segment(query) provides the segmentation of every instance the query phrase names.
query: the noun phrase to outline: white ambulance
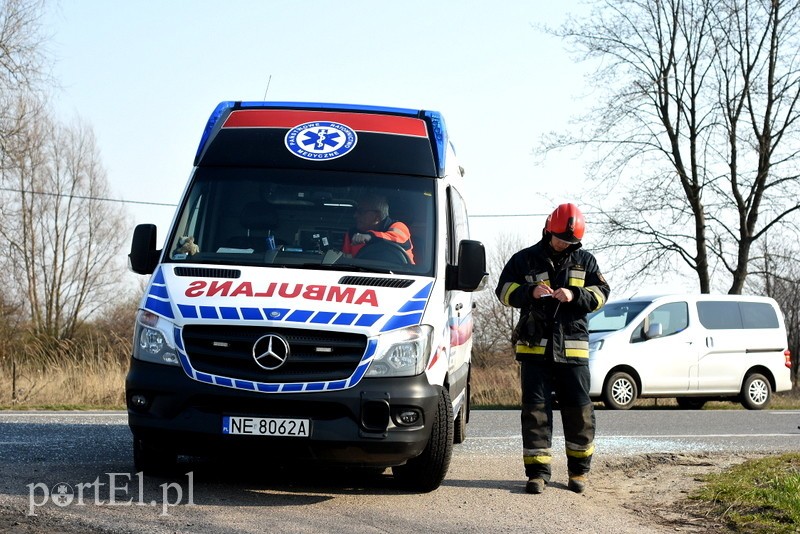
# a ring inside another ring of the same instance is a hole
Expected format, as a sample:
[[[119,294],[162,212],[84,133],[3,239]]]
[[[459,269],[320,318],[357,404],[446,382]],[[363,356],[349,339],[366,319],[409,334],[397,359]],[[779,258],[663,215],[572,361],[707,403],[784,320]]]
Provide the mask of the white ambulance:
[[[158,251],[155,225],[136,226],[129,258],[132,271],[152,275],[137,314],[132,362],[125,387],[136,469],[153,472],[173,467],[179,455],[201,455],[217,451],[255,451],[266,461],[314,461],[391,469],[399,484],[418,491],[436,490],[446,474],[454,444],[464,440],[468,418],[472,324],[472,293],[485,284],[485,252],[481,243],[469,239],[467,212],[461,189],[463,170],[458,164],[441,114],[432,111],[317,103],[223,102],[213,112],[201,139],[190,178],[163,248]],[[412,237],[402,245],[376,234],[355,253],[344,250],[354,231],[359,198],[384,198],[389,222],[401,221]]]

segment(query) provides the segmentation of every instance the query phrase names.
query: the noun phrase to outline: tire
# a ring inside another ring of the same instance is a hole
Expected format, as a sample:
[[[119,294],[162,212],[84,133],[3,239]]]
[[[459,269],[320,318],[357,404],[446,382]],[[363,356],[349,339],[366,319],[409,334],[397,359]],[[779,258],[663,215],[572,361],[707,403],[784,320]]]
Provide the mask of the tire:
[[[451,400],[447,388],[443,386],[432,425],[430,438],[423,452],[418,456],[409,460],[405,464],[392,467],[392,472],[397,483],[403,487],[412,491],[426,493],[437,489],[446,475],[452,455],[454,431],[454,423]]]
[[[691,397],[677,397],[676,400],[679,408],[687,410],[699,410],[703,408],[707,401],[707,400],[703,398]]]
[[[758,373],[754,373],[746,376],[742,386],[741,395],[741,402],[744,407],[750,410],[760,410],[766,408],[770,404],[772,396],[772,391],[770,381],[763,375]]]
[[[467,436],[467,424],[469,415],[470,403],[470,389],[468,384],[465,393],[465,399],[454,422],[454,429],[453,444],[460,444],[464,442]]]
[[[133,443],[133,453],[134,465],[136,472],[142,472],[147,475],[160,476],[169,476],[175,472],[177,465],[177,455],[174,451],[165,450],[153,447],[150,443],[140,438],[134,438]]]
[[[603,402],[608,409],[626,410],[631,408],[637,399],[638,395],[638,388],[636,382],[628,373],[622,372],[615,372],[606,382],[603,392]]]

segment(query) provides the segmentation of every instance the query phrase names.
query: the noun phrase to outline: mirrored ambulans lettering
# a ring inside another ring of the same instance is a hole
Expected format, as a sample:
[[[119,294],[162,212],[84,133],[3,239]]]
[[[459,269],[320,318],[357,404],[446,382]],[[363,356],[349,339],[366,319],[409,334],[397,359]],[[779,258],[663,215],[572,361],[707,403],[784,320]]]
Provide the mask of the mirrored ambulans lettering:
[[[272,282],[262,286],[253,286],[252,282],[246,281],[240,282],[234,285],[234,281],[213,281],[197,280],[190,283],[184,294],[187,298],[210,297],[278,297],[290,299],[295,298],[362,305],[378,306],[377,295],[373,289],[359,289],[351,287],[281,283]]]

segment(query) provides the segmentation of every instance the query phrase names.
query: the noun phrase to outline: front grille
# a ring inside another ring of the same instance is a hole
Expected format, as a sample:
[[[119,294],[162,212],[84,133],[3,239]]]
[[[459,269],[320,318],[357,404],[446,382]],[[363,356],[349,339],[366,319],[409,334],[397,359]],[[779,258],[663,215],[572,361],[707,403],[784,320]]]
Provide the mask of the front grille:
[[[339,284],[348,285],[371,286],[377,287],[406,288],[413,284],[413,280],[409,279],[377,278],[373,277],[346,275],[339,280]]]
[[[260,382],[284,383],[289,382],[309,382],[339,380],[347,378],[353,374],[366,349],[366,337],[358,334],[282,328],[269,328],[245,326],[227,326],[189,325],[182,330],[185,349],[193,368],[202,372],[232,378]],[[258,339],[267,334],[279,334],[289,342],[290,354],[285,363],[276,370],[268,371],[258,366],[253,359],[253,346]]]
[[[212,278],[225,278],[236,279],[240,277],[241,271],[237,269],[207,268],[193,267],[176,267],[174,271],[176,276],[185,277],[201,278],[205,277]]]

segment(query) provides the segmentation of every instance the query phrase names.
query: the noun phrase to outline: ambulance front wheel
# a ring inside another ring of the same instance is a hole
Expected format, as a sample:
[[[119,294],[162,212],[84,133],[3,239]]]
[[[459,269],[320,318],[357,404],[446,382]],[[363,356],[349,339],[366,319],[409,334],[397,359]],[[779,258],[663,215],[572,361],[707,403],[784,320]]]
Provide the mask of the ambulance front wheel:
[[[438,488],[446,475],[452,455],[454,430],[454,420],[451,399],[446,387],[442,387],[432,426],[430,438],[423,452],[418,456],[409,460],[405,464],[392,467],[392,472],[396,481],[402,486],[410,490],[420,492],[429,492]]]

